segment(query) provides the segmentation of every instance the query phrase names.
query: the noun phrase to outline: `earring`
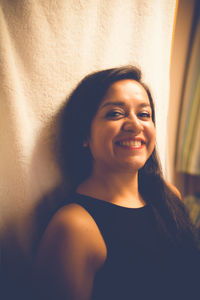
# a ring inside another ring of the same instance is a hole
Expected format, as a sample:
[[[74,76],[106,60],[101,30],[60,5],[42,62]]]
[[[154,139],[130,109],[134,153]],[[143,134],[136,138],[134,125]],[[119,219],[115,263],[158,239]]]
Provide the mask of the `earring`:
[[[88,142],[86,141],[83,142],[83,146],[84,148],[88,147]]]

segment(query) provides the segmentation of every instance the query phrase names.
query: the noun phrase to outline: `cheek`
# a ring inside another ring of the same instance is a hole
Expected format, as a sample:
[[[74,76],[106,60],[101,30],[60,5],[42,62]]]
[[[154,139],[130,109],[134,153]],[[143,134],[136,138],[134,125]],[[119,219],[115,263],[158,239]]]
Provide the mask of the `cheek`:
[[[113,126],[102,126],[104,125],[93,128],[91,131],[91,135],[89,141],[89,146],[91,150],[91,152],[94,152],[99,154],[104,153],[104,154],[107,153],[113,152],[113,147],[114,139],[117,133],[116,130],[117,129]]]
[[[146,124],[145,130],[145,134],[148,140],[149,145],[153,145],[151,146],[155,145],[156,139],[156,132],[155,127],[153,123],[151,125],[151,123],[147,125]]]
[[[155,127],[153,124],[149,129],[149,141],[152,147],[154,148],[155,147],[156,139],[156,132]]]

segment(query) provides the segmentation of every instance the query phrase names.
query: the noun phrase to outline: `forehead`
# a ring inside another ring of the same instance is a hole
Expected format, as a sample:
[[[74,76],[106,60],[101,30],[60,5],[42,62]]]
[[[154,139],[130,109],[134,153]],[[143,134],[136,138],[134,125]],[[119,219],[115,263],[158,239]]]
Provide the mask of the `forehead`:
[[[130,79],[126,79],[115,82],[108,89],[104,97],[103,97],[101,105],[105,104],[106,102],[115,101],[122,101],[127,102],[125,101],[138,102],[143,102],[148,104],[149,106],[149,98],[147,93],[143,86],[138,82],[134,80]]]

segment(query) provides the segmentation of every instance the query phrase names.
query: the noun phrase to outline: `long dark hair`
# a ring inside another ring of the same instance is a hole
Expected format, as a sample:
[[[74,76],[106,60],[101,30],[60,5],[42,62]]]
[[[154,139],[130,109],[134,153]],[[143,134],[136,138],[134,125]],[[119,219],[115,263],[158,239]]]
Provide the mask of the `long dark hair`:
[[[63,171],[64,177],[68,179],[70,188],[74,189],[89,176],[92,170],[92,156],[88,147],[83,147],[83,142],[89,137],[91,124],[101,102],[108,89],[114,82],[125,79],[130,79],[135,80],[141,84],[147,92],[152,112],[152,120],[155,125],[155,112],[154,105],[151,93],[147,85],[141,80],[141,72],[137,67],[131,66],[125,66],[121,67],[115,68],[100,71],[90,74],[83,79],[73,91],[69,97],[67,103],[62,110],[60,137],[60,155],[61,167]],[[150,203],[159,222],[161,230],[164,231],[171,241],[181,243],[187,240],[190,244],[194,239],[193,227],[182,202],[178,198],[171,190],[164,180],[156,148],[154,151],[144,165],[139,171],[139,189],[146,202]]]

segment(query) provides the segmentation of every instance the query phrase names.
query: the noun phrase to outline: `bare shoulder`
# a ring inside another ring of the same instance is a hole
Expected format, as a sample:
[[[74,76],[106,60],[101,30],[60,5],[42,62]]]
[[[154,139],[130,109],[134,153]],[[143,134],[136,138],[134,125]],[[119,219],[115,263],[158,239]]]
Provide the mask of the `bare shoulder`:
[[[181,200],[182,200],[182,196],[179,190],[172,184],[167,181],[165,181],[166,184],[173,193]]]
[[[88,212],[84,208],[77,204],[69,204],[60,209],[54,216],[47,228],[40,245],[36,261],[35,272],[36,284],[36,289],[39,289],[40,294],[44,293],[45,297],[52,297],[52,300],[60,294],[60,299],[88,299],[92,289],[92,284],[95,274],[105,261],[107,253],[105,244],[102,236],[95,222]],[[38,282],[40,287],[37,287]]]
[[[48,227],[45,233],[43,240],[41,244],[41,248],[46,245],[53,243],[53,248],[50,248],[54,250],[54,248],[59,246],[65,245],[65,243],[68,248],[69,243],[73,247],[77,247],[88,255],[92,257],[96,257],[98,267],[98,262],[101,263],[101,259],[106,255],[106,247],[102,236],[95,222],[88,212],[84,208],[77,204],[73,203],[65,206],[58,211],[53,218]]]

